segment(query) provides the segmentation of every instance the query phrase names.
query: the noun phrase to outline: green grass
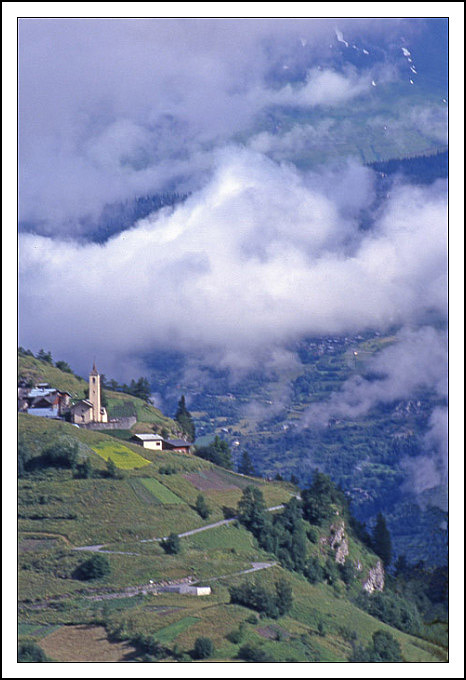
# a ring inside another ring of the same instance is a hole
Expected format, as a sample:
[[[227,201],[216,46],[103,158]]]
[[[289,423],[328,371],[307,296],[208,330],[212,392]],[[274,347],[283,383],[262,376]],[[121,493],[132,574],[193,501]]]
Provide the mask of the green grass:
[[[142,478],[138,480],[152,495],[159,503],[171,505],[174,504],[183,504],[186,502],[155,479],[151,478]]]
[[[184,632],[194,624],[198,622],[199,618],[191,616],[187,616],[174,623],[168,625],[160,630],[158,630],[154,637],[162,643],[167,643],[171,642],[179,635]]]
[[[18,636],[23,637],[27,636],[28,637],[40,638],[44,636],[49,634],[60,627],[59,625],[46,625],[35,623],[18,623]]]
[[[254,541],[252,535],[242,527],[236,527],[230,524],[207,530],[183,539],[191,548],[208,552],[214,551],[233,550],[237,553],[257,553],[257,549],[254,548]]]
[[[127,447],[117,443],[109,442],[96,444],[92,447],[93,451],[106,460],[112,460],[119,469],[130,469],[139,468],[150,464],[150,462],[131,450]]]

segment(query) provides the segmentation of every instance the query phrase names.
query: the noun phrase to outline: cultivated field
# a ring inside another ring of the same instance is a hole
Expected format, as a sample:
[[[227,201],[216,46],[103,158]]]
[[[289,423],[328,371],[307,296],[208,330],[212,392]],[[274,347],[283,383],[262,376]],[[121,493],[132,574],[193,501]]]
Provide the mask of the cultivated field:
[[[104,443],[94,444],[93,451],[106,460],[112,460],[119,469],[131,469],[143,467],[150,464],[150,462],[131,450],[127,447],[117,442],[106,442]]]
[[[118,662],[130,660],[134,655],[134,648],[126,642],[109,642],[105,629],[101,626],[78,625],[74,626],[63,626],[40,641],[40,645],[49,657],[60,662]]]

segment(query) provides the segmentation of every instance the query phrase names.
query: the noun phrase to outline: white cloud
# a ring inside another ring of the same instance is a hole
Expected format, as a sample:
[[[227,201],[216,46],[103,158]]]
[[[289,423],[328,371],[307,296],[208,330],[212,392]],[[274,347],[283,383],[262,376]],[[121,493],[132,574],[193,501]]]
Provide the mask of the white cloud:
[[[303,334],[335,333],[363,328],[422,322],[426,314],[446,315],[446,204],[441,188],[400,187],[389,197],[373,231],[361,232],[358,227],[357,212],[366,205],[371,191],[370,171],[351,164],[340,171],[302,177],[292,166],[278,165],[260,155],[241,149],[231,148],[219,155],[217,169],[209,183],[176,209],[159,212],[101,245],[61,241],[29,234],[20,236],[20,276],[21,344],[33,346],[47,345],[65,357],[99,355],[119,357],[157,346],[186,350],[217,350],[224,359],[240,355],[246,365],[263,346],[278,346]]]

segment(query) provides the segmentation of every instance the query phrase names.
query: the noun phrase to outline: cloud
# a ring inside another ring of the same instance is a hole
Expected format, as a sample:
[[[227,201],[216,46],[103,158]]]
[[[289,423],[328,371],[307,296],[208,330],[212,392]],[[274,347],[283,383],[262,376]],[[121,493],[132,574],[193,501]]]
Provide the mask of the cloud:
[[[386,328],[395,324],[422,323],[433,315],[444,319],[446,312],[446,202],[443,182],[428,188],[399,186],[385,202],[372,231],[359,230],[358,215],[372,194],[371,171],[352,164],[320,174],[301,175],[292,166],[279,165],[261,155],[232,146],[218,155],[216,170],[210,182],[174,209],[163,209],[102,245],[53,239],[30,234],[20,235],[20,340],[23,345],[35,347],[46,346],[75,362],[92,353],[108,357],[134,354],[157,347],[187,351],[215,352],[224,364],[235,365],[239,356],[245,366],[253,364],[255,355],[265,347],[278,347],[305,334],[337,333],[366,328]]]
[[[293,106],[311,108],[320,105],[335,105],[368,91],[373,69],[391,68],[386,58],[363,70],[344,64],[332,64],[335,20],[221,20],[19,19],[19,221],[33,231],[49,235],[91,236],[104,205],[167,190],[196,190],[203,186],[215,162],[215,149],[231,142],[235,135],[251,131],[257,115],[270,106]],[[382,43],[419,31],[423,21],[384,20],[337,20],[349,40],[362,33]]]
[[[305,413],[302,421],[305,426],[325,426],[331,417],[356,418],[365,415],[378,404],[388,404],[397,400],[411,398],[423,390],[434,391],[439,398],[447,398],[447,359],[446,348],[447,344],[446,333],[429,326],[425,326],[416,330],[405,328],[398,333],[395,343],[378,353],[367,362],[367,370],[377,377],[369,379],[356,375],[345,382],[341,390],[333,393],[327,402],[311,406]]]
[[[447,512],[448,505],[445,493],[429,497],[426,493],[435,490],[446,491],[448,486],[448,409],[444,407],[437,407],[433,411],[429,421],[429,428],[423,440],[425,451],[423,455],[412,458],[407,458],[402,461],[402,465],[407,477],[403,487],[404,491],[421,497],[421,503],[430,500]]]

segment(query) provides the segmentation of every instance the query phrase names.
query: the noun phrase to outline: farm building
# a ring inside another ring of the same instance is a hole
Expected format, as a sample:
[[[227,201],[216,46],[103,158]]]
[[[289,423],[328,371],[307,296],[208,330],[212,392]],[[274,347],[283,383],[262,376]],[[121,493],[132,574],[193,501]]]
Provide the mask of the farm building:
[[[171,450],[186,453],[190,453],[191,443],[182,439],[166,439],[157,434],[135,434],[133,438],[139,444],[148,449],[157,450]]]
[[[198,596],[206,596],[211,594],[211,586],[196,586],[184,584],[180,584],[178,585],[170,585],[162,586],[161,591],[164,592],[171,592],[181,594],[191,595]]]

